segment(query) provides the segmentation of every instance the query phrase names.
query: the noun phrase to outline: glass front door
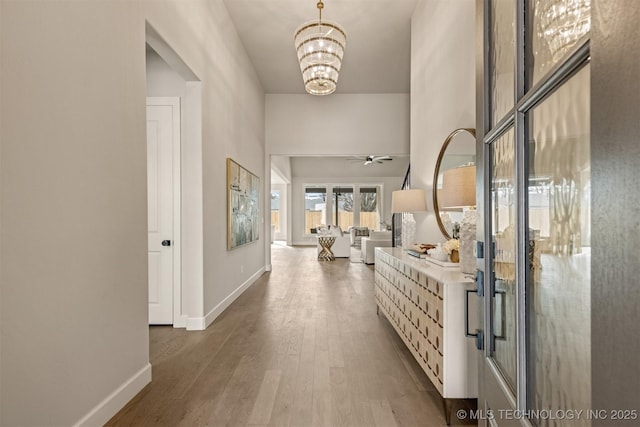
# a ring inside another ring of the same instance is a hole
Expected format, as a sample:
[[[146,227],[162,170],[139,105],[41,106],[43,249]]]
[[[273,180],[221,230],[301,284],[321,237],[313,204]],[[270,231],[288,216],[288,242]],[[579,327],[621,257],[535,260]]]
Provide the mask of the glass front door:
[[[477,239],[484,242],[484,262],[481,266],[484,292],[480,310],[483,314],[484,336],[480,367],[479,404],[481,425],[590,425],[585,412],[590,406],[590,271],[590,159],[589,116],[590,96],[588,31],[590,15],[589,0],[488,0],[478,2],[483,14],[482,35],[488,46],[483,62],[483,113],[478,122],[478,134],[482,149],[483,200],[478,208],[482,223]]]

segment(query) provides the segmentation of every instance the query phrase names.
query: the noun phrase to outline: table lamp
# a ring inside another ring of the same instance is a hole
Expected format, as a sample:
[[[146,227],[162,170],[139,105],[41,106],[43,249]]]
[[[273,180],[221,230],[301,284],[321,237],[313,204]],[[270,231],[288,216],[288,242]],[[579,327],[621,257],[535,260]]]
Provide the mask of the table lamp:
[[[392,191],[392,213],[406,213],[410,215],[402,215],[402,248],[408,250],[415,239],[416,227],[415,219],[413,217],[413,213],[427,211],[426,198],[426,192],[422,189],[408,189],[404,190]]]
[[[459,239],[460,243],[459,255],[460,253],[460,270],[464,273],[475,273],[476,267],[476,258],[473,253],[473,248],[476,237],[476,213],[475,209],[476,201],[476,169],[475,165],[466,165],[446,170],[443,174],[443,188],[440,194],[442,196],[439,202],[443,209],[462,209],[464,213],[461,221],[459,225],[459,236],[452,236]]]

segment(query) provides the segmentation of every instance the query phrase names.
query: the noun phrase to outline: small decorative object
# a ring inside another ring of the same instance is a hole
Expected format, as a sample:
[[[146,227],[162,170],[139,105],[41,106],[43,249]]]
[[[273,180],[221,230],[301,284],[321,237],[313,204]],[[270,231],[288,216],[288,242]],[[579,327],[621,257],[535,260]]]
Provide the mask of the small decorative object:
[[[407,254],[408,254],[415,257],[422,258],[426,258],[429,250],[436,248],[436,245],[428,244],[419,244],[415,243],[417,244],[413,244],[411,248],[407,250]]]
[[[424,244],[420,244],[416,243],[410,248],[416,252],[421,253],[427,253],[428,250],[436,248],[436,245],[423,243]]]
[[[439,243],[438,243],[435,248],[428,250],[428,253],[430,257],[438,261],[446,262],[449,258],[449,253],[444,250],[443,246]]]
[[[459,239],[450,239],[442,245],[443,251],[448,254],[451,261],[455,263],[459,262]]]

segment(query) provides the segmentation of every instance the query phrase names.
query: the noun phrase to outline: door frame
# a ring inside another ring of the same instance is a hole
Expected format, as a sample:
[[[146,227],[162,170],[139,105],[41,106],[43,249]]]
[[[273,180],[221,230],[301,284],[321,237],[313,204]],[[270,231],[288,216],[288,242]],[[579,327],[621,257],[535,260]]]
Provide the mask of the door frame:
[[[181,278],[182,274],[181,249],[181,227],[182,223],[181,212],[181,128],[182,121],[181,118],[181,97],[146,97],[146,106],[171,106],[173,110],[172,117],[173,124],[172,129],[173,133],[172,138],[172,189],[173,193],[172,202],[172,246],[173,250],[172,269],[173,273],[172,282],[172,311],[173,315],[172,324],[175,327],[185,327],[181,324],[182,288]]]

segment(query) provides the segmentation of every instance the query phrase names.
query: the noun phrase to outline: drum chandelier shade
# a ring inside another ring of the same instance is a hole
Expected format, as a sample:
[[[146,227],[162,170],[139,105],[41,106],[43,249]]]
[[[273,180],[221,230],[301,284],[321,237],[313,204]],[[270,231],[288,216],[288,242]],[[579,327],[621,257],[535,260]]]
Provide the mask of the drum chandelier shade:
[[[303,77],[305,88],[308,93],[314,95],[327,95],[335,92],[346,43],[346,32],[336,23],[322,20],[322,10],[324,5],[321,0],[316,4],[319,11],[319,17],[317,21],[310,21],[303,24],[297,29],[294,35],[294,42],[300,67]]]

